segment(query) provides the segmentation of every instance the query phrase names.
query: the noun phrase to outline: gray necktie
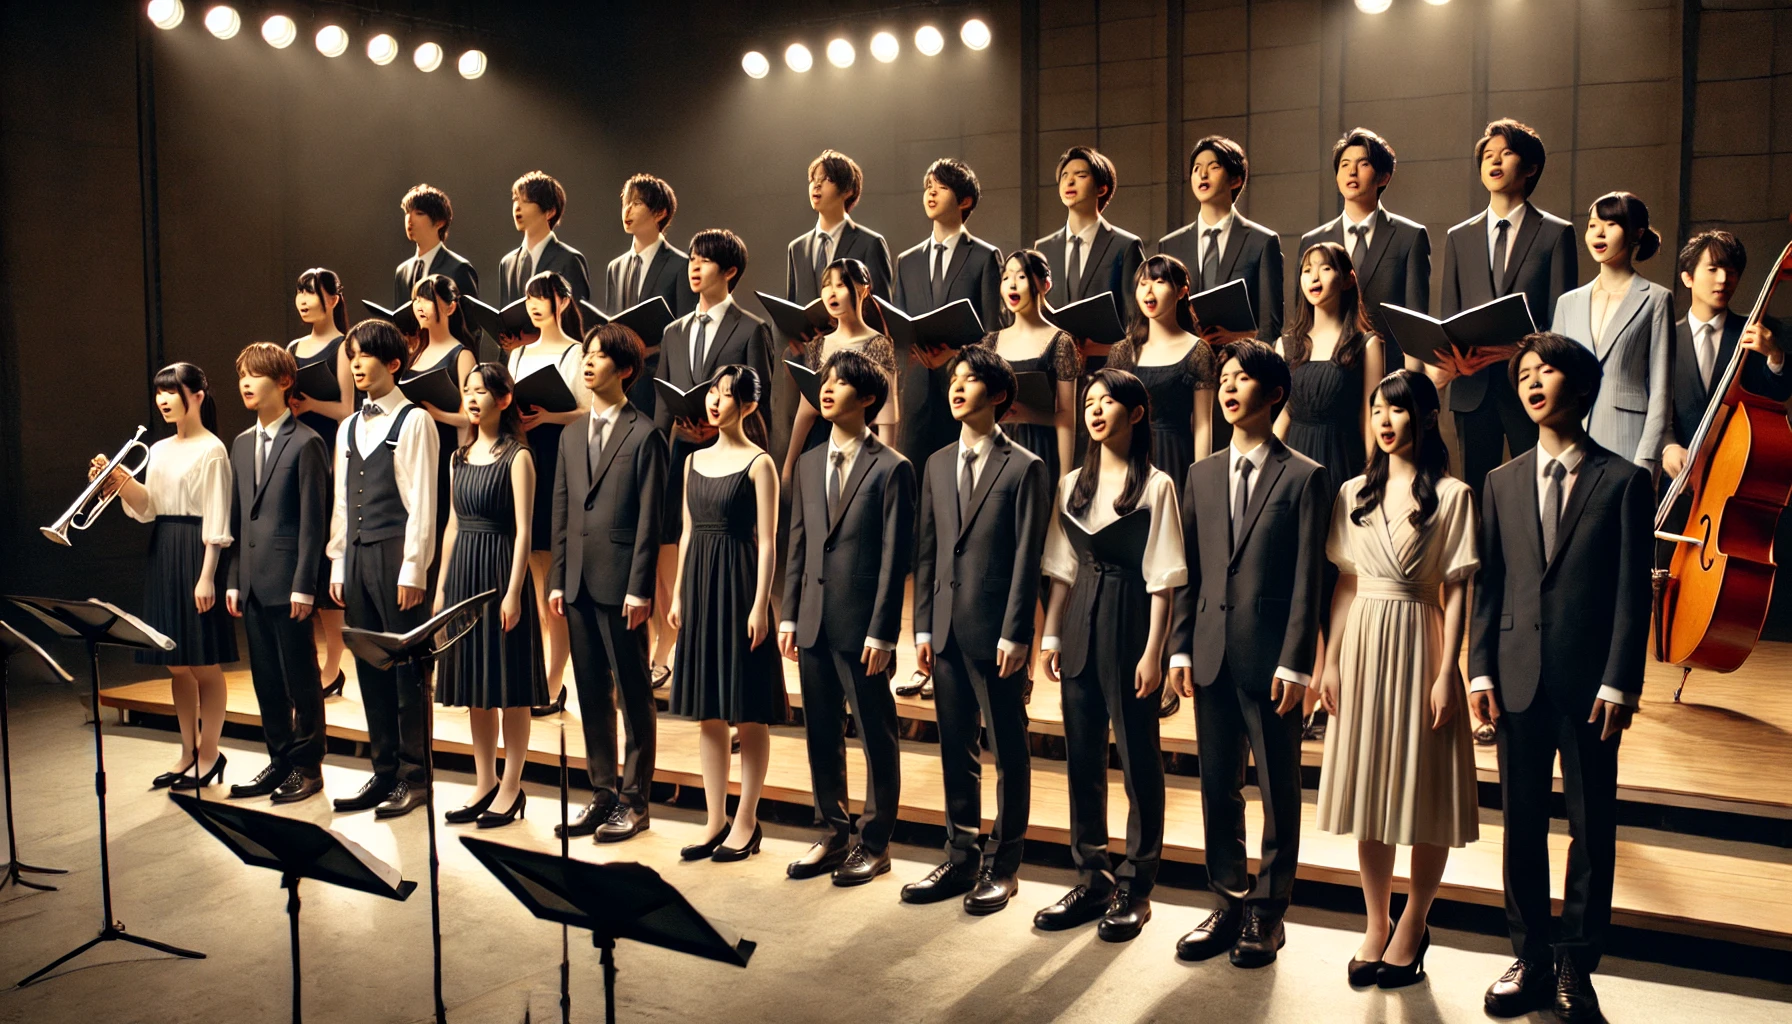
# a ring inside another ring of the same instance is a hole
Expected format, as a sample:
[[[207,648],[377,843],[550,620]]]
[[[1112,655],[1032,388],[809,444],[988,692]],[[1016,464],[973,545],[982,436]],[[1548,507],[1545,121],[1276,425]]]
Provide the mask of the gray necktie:
[[[264,430],[257,431],[261,442],[257,445],[255,463],[255,478],[259,484],[264,481],[273,435]]]
[[[816,235],[814,269],[818,290],[822,275],[829,262],[829,251],[832,240],[831,236],[818,230]]]
[[[1366,256],[1366,236],[1369,229],[1367,224],[1353,226],[1349,229],[1350,233],[1355,236],[1350,253],[1352,262],[1359,271],[1361,269]]]
[[[1712,324],[1701,324],[1695,343],[1695,352],[1701,379],[1707,390],[1711,385],[1716,356],[1715,345],[1713,341],[1714,328]]]
[[[937,242],[933,245],[934,251],[931,279],[932,300],[936,307],[942,302],[942,296],[945,290],[944,273],[944,255],[946,248],[946,244]]]
[[[827,514],[831,520],[839,503],[842,483],[843,470],[847,455],[845,451],[835,450],[830,452],[831,467],[827,484],[826,497]]]
[[[608,417],[599,417],[594,419],[594,434],[588,447],[588,466],[590,477],[595,477],[602,460],[603,451],[606,446],[611,432],[610,427],[614,421]]]
[[[1218,239],[1221,232],[1220,228],[1209,228],[1203,232],[1205,243],[1201,259],[1201,289],[1208,290],[1218,285],[1219,260]]]
[[[1497,221],[1492,257],[1490,263],[1493,290],[1496,297],[1501,295],[1502,282],[1508,260],[1508,248],[1507,244],[1510,221],[1503,218]]]
[[[962,467],[959,481],[958,492],[959,515],[961,527],[969,513],[969,509],[975,485],[974,466],[977,459],[976,450],[965,450],[962,456]]]
[[[640,279],[643,269],[641,257],[638,253],[632,256],[627,271],[627,278],[623,291],[623,304],[625,308],[633,306],[639,299],[640,289],[643,283]]]
[[[526,248],[520,251],[515,265],[516,273],[513,283],[514,297],[522,297],[527,284],[532,276],[533,266],[532,258]]]
[[[1544,550],[1546,562],[1552,559],[1555,552],[1559,522],[1562,511],[1562,483],[1566,475],[1566,467],[1558,460],[1552,459],[1546,464],[1545,473],[1548,479],[1544,495],[1544,507],[1541,516]]]
[[[707,327],[711,321],[709,314],[699,314],[696,319],[698,324],[697,333],[692,345],[692,355],[691,370],[693,383],[699,382],[701,378],[701,369],[704,359],[704,350],[706,345]]]
[[[1232,546],[1235,550],[1243,531],[1248,503],[1251,474],[1256,468],[1254,463],[1248,458],[1239,458],[1237,467],[1238,479],[1233,505],[1232,526]]]
[[[1081,247],[1082,240],[1080,235],[1072,235],[1070,243],[1070,251],[1066,267],[1070,288],[1070,296],[1072,300],[1081,299],[1082,287],[1081,283],[1083,264]]]

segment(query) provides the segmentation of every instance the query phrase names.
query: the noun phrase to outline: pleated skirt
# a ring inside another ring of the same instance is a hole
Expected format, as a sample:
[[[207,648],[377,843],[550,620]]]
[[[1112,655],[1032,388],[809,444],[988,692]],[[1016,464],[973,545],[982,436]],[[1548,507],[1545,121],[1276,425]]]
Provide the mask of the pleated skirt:
[[[441,655],[438,665],[437,703],[448,706],[489,709],[546,705],[548,698],[542,636],[530,574],[525,571],[518,623],[509,631],[503,631],[499,603],[490,605],[474,627]],[[495,531],[463,530],[457,536],[443,587],[444,608],[492,588],[503,592],[508,586],[515,536]]]
[[[149,650],[136,652],[138,663],[174,666],[202,666],[232,663],[238,660],[235,626],[227,611],[221,565],[214,575],[216,599],[210,611],[200,614],[195,605],[194,591],[204,565],[205,550],[200,516],[159,516],[153,521],[146,575],[142,620],[175,642],[173,651]]]

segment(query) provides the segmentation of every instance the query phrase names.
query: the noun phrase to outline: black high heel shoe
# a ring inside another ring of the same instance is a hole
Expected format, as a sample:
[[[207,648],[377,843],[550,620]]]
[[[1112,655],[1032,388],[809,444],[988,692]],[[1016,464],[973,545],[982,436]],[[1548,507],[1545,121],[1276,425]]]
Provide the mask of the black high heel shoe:
[[[488,810],[500,787],[496,784],[480,798],[461,808],[444,812],[443,819],[445,823],[453,825],[474,823]]]
[[[520,817],[525,817],[526,792],[519,790],[516,799],[506,812],[486,811],[476,817],[477,828],[486,829],[501,827],[511,823]]]
[[[1376,974],[1376,985],[1381,989],[1394,989],[1409,986],[1425,977],[1423,962],[1430,943],[1428,926],[1422,936],[1414,961],[1407,965],[1382,964]]]
[[[531,716],[537,718],[551,716],[565,711],[567,687],[563,685],[559,694],[555,700],[544,706],[533,706],[530,710]]]
[[[227,758],[221,751],[211,769],[195,780],[191,771],[178,776],[168,787],[174,790],[193,790],[222,781]]]
[[[1350,986],[1359,988],[1374,986],[1377,982],[1378,972],[1384,962],[1379,958],[1367,961],[1352,957],[1348,963],[1348,978]],[[1383,956],[1391,942],[1395,928],[1394,922],[1389,919],[1388,940],[1384,943]]]
[[[760,825],[756,824],[753,832],[747,844],[743,847],[717,846],[711,856],[712,861],[719,862],[732,862],[744,860],[751,856],[760,852],[763,835]]]
[[[680,852],[681,859],[687,861],[710,859],[722,842],[730,832],[732,824],[731,820],[725,820],[724,824],[716,834],[704,842],[683,847]]]
[[[174,782],[183,777],[191,775],[192,767],[189,763],[187,769],[160,773],[152,779],[152,789],[158,789],[169,788]]]
[[[322,695],[325,700],[335,697],[339,697],[343,695],[346,679],[344,670],[339,670],[334,680],[323,688]]]

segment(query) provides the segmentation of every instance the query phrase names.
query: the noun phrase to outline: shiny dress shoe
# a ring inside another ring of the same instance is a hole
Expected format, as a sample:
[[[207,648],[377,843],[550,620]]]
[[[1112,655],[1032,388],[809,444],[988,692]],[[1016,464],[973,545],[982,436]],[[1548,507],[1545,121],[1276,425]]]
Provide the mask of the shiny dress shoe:
[[[526,800],[526,792],[519,790],[515,799],[507,811],[500,812],[490,809],[476,818],[476,827],[480,829],[498,828],[510,824],[519,818],[525,816]]]
[[[1018,890],[1018,879],[1012,875],[998,873],[991,861],[986,860],[978,876],[976,886],[964,897],[963,904],[968,913],[980,916],[995,913],[1005,908]]]
[[[1563,1024],[1578,1024],[1603,1020],[1597,998],[1589,975],[1569,956],[1558,956],[1556,966],[1556,985],[1554,999],[1554,1011],[1557,1018]]]
[[[599,843],[610,843],[624,841],[650,828],[650,820],[649,811],[645,808],[636,808],[625,802],[618,802],[612,807],[608,816],[597,828],[595,834],[595,841]]]
[[[731,829],[731,822],[726,820],[717,833],[704,842],[685,846],[681,849],[680,854],[681,859],[687,861],[693,861],[710,859],[716,850],[729,833]]]
[[[1422,934],[1421,940],[1413,962],[1406,965],[1398,965],[1384,962],[1376,973],[1376,986],[1381,989],[1395,989],[1405,987],[1416,983],[1425,977],[1424,959],[1430,943],[1428,926]]]
[[[818,842],[799,860],[791,862],[787,867],[787,877],[797,880],[808,879],[831,873],[846,860],[849,850],[847,839],[836,836]]]
[[[1166,682],[1160,685],[1160,697],[1159,718],[1166,718],[1174,716],[1180,708],[1181,699],[1179,694]]]
[[[482,814],[488,810],[500,787],[495,782],[491,789],[468,805],[443,813],[443,821],[449,825],[469,824],[474,823]]]
[[[322,696],[325,700],[335,697],[339,697],[343,695],[346,679],[344,671],[339,670],[334,680],[322,688]]]
[[[1495,724],[1490,722],[1476,724],[1472,731],[1472,736],[1476,744],[1484,746],[1490,746],[1495,744],[1497,736],[1497,728]]]
[[[559,694],[553,701],[546,705],[531,707],[530,711],[531,717],[546,717],[561,713],[565,710],[567,688],[563,685]]]
[[[1305,724],[1302,733],[1302,740],[1320,741],[1324,739],[1328,725],[1328,716],[1323,707],[1315,707],[1312,714]]]
[[[1267,966],[1276,960],[1278,951],[1285,943],[1285,931],[1280,916],[1272,917],[1258,908],[1247,906],[1242,928],[1229,956],[1230,962],[1237,967],[1251,969]]]
[[[1366,961],[1357,959],[1353,956],[1348,963],[1348,981],[1351,986],[1360,988],[1372,986],[1377,983],[1377,973],[1383,962],[1380,958]],[[1390,919],[1388,923],[1388,940],[1384,942],[1383,955],[1390,944],[1395,927],[1394,922]]]
[[[1236,943],[1243,924],[1244,908],[1241,902],[1227,901],[1225,905],[1214,911],[1195,928],[1183,936],[1177,943],[1177,955],[1179,959],[1190,962],[1204,961],[1231,950]]]
[[[196,780],[192,772],[181,775],[171,783],[169,788],[182,791],[193,790],[221,781],[228,758],[221,752],[210,769]]]
[[[891,862],[887,851],[872,852],[861,843],[855,845],[845,859],[832,873],[832,881],[835,886],[847,887],[864,884],[891,870]]]
[[[894,688],[894,695],[904,697],[911,697],[922,696],[924,689],[930,689],[931,676],[923,674],[917,669],[911,676],[907,683],[899,685]]]
[[[1098,936],[1106,942],[1126,942],[1136,937],[1151,917],[1151,906],[1148,897],[1136,896],[1125,888],[1115,890],[1108,908],[1098,927]]]
[[[163,772],[154,777],[152,781],[152,789],[161,789],[170,787],[175,781],[185,775],[191,774],[190,766],[187,770]]]
[[[322,793],[324,788],[321,774],[308,775],[299,769],[293,769],[287,778],[270,796],[273,804],[287,804],[299,802]]]
[[[713,862],[736,862],[744,860],[760,852],[763,836],[762,827],[756,823],[754,830],[746,845],[742,847],[731,847],[718,844],[710,858]]]
[[[912,904],[932,904],[968,893],[977,885],[979,874],[974,860],[949,861],[939,865],[920,881],[903,885],[898,896],[902,902]]]
[[[1049,931],[1067,930],[1096,920],[1104,916],[1111,900],[1112,891],[1097,891],[1086,885],[1078,885],[1065,894],[1058,902],[1036,913],[1034,919],[1034,927]]]
[[[651,669],[650,678],[651,688],[656,690],[666,687],[669,683],[672,674],[669,666],[659,666]]]
[[[1490,986],[1484,997],[1484,1009],[1488,1015],[1504,1018],[1516,1017],[1541,1010],[1551,1005],[1556,991],[1556,978],[1551,964],[1521,959],[1516,960],[1497,981]]]
[[[371,809],[386,799],[396,787],[395,780],[375,775],[369,777],[357,794],[351,797],[333,799],[333,809],[338,812],[357,812]]]
[[[229,792],[229,799],[239,799],[265,797],[271,795],[286,779],[293,769],[271,761],[261,772],[256,775],[249,785],[233,785]]]
[[[554,825],[554,838],[581,837],[593,835],[608,816],[613,805],[613,796],[607,791],[597,791],[587,805],[566,825]]]
[[[375,808],[376,819],[390,819],[403,816],[426,804],[426,794],[422,785],[400,780],[394,786],[391,792]]]

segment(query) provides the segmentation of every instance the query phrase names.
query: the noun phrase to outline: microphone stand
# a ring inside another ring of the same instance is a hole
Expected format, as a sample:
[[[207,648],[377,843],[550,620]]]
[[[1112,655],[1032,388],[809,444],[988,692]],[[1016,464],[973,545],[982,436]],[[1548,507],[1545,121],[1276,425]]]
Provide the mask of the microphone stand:
[[[434,804],[433,726],[434,720],[433,682],[434,656],[419,662],[419,686],[424,699],[426,720],[425,777],[425,800],[428,840],[428,867],[432,930],[434,1008],[436,1024],[447,1024],[442,985],[442,945],[438,849],[436,819]]]
[[[561,714],[559,725],[559,751],[561,828],[560,826],[561,856],[563,863],[570,860],[570,840],[568,820],[569,783],[565,733],[565,717]],[[569,926],[562,923],[562,961],[560,967],[560,1003],[562,1024],[570,1024],[570,993]]]

